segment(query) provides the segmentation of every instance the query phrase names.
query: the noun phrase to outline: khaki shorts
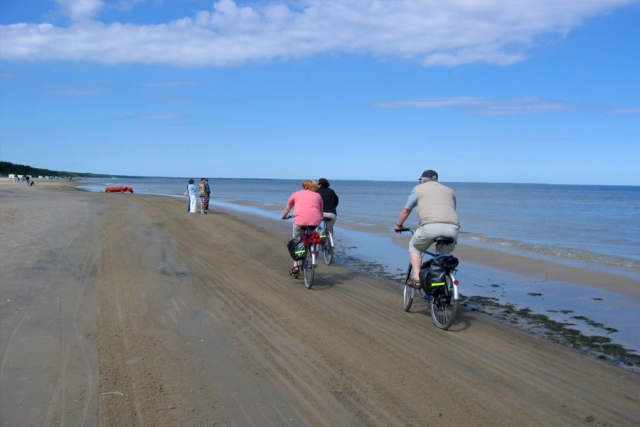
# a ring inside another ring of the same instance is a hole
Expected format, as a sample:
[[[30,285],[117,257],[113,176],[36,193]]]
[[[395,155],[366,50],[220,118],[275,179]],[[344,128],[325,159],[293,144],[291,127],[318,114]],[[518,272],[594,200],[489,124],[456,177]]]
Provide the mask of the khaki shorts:
[[[409,252],[416,253],[420,253],[426,251],[434,242],[436,237],[444,236],[453,238],[455,242],[448,244],[437,243],[436,252],[443,254],[450,254],[455,248],[459,231],[459,227],[452,224],[438,223],[424,225],[418,228],[412,237],[409,244]]]

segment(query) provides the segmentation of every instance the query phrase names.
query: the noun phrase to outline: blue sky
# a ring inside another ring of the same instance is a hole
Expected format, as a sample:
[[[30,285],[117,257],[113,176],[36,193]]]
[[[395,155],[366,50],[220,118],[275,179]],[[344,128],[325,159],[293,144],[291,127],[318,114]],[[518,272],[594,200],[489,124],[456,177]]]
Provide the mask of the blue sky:
[[[640,185],[640,2],[632,0],[355,0],[251,1],[235,0],[1,0],[0,5],[0,159],[54,170],[150,176],[253,178],[415,180],[425,168],[438,170],[441,181]]]

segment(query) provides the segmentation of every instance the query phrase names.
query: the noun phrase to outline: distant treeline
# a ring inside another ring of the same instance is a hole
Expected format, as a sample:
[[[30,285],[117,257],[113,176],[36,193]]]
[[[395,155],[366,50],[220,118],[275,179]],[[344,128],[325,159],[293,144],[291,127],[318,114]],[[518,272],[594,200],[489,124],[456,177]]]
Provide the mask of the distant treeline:
[[[8,162],[0,161],[0,175],[5,176],[12,174],[18,175],[43,176],[49,176],[70,178],[85,177],[93,177],[97,178],[110,177],[113,175],[108,175],[85,173],[58,171],[40,168],[35,168],[30,166],[15,164]]]

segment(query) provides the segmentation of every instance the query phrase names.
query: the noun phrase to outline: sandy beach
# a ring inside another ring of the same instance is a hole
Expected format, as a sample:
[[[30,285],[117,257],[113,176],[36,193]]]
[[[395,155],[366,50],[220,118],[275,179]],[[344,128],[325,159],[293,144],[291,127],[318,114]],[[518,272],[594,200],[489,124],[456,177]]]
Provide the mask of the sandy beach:
[[[434,328],[426,304],[414,301],[415,310],[405,314],[400,307],[401,292],[386,281],[337,265],[319,265],[313,290],[288,275],[291,262],[285,246],[292,224],[213,209],[208,215],[186,213],[186,201],[135,194],[89,193],[70,188],[68,182],[39,182],[33,187],[3,181],[0,185],[1,280],[0,299],[0,424],[4,426],[420,426],[634,426],[640,424],[640,376],[472,311],[463,311],[448,333]],[[536,275],[542,272],[539,263],[515,257],[490,257],[484,252],[462,247],[457,252],[458,257]],[[607,275],[594,275],[575,268],[545,265],[545,274],[595,287],[611,283]],[[613,281],[619,294],[638,296],[638,288],[631,279]]]

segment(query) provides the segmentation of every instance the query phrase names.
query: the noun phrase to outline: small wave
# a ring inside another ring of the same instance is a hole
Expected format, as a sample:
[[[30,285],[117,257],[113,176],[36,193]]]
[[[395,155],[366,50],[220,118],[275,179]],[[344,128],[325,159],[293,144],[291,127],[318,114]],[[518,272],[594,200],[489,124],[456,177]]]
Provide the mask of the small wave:
[[[640,269],[640,261],[620,255],[614,255],[575,248],[535,244],[501,238],[495,238],[477,234],[464,233],[460,233],[461,237],[467,238],[482,244],[498,246],[508,249],[512,249],[544,255],[572,260],[584,261],[606,266],[619,267],[631,269]]]

